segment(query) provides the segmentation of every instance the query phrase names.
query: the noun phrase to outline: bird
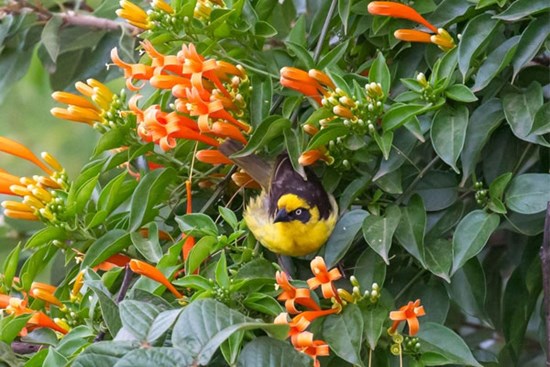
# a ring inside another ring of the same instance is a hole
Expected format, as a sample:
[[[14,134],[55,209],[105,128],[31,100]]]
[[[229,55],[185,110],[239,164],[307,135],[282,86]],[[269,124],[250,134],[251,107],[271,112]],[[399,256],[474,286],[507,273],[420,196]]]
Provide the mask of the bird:
[[[229,157],[262,185],[263,189],[259,195],[251,199],[245,209],[243,217],[248,227],[257,240],[265,247],[276,254],[297,257],[308,255],[320,249],[326,242],[334,229],[338,216],[338,206],[334,197],[325,190],[319,179],[309,167],[305,167],[302,173],[295,171],[288,154],[284,153],[279,156],[273,167],[263,161],[257,155],[238,158],[230,154],[238,149],[228,144],[222,145],[219,149]],[[272,173],[264,173],[271,168]]]

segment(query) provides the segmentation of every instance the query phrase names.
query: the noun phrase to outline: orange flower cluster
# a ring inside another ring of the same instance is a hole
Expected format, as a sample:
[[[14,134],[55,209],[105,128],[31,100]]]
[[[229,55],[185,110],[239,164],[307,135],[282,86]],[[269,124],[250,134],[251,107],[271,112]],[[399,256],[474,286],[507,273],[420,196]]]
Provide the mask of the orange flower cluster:
[[[111,58],[116,65],[123,69],[128,89],[136,91],[142,87],[135,84],[136,79],[147,82],[153,87],[160,90],[169,90],[175,102],[170,105],[172,111],[163,111],[160,105],[152,105],[142,109],[138,107],[137,102],[140,96],[136,95],[130,99],[129,106],[137,118],[137,133],[144,141],[157,143],[164,151],[174,148],[178,139],[184,139],[198,141],[214,147],[219,145],[218,139],[230,138],[246,144],[247,140],[244,134],[250,133],[251,128],[244,120],[246,116],[246,104],[244,95],[248,95],[250,82],[243,68],[239,65],[235,66],[227,62],[205,58],[197,52],[193,44],[183,45],[177,55],[165,55],[157,51],[149,41],[144,41],[141,46],[152,61],[150,65],[125,63],[119,56],[116,48],[111,51]]]
[[[4,210],[4,215],[11,218],[29,220],[41,220],[57,224],[57,217],[64,209],[64,200],[58,196],[57,191],[68,191],[69,183],[64,169],[55,158],[48,153],[42,153],[43,162],[29,149],[16,141],[0,136],[0,151],[26,160],[31,162],[44,171],[46,175],[36,175],[32,177],[18,177],[0,169],[0,194],[22,197],[22,202],[8,200],[1,203]]]
[[[387,16],[395,18],[407,19],[425,26],[435,34],[433,34],[422,31],[410,29],[399,29],[394,32],[394,37],[400,40],[410,42],[433,43],[445,51],[451,50],[456,46],[453,39],[448,32],[441,28],[439,29],[430,23],[415,10],[409,6],[399,3],[387,1],[374,1],[368,4],[368,12],[373,15]]]
[[[199,20],[206,21],[210,20],[210,16],[211,12],[215,9],[225,9],[226,7],[224,0],[197,0],[194,10],[194,17]]]
[[[127,20],[129,24],[141,29],[146,30],[153,28],[156,19],[162,19],[162,14],[168,14],[173,15],[175,12],[171,6],[163,0],[154,0],[151,2],[152,10],[149,15],[146,11],[135,4],[127,0],[122,0],[118,3],[122,7],[115,12],[120,17]]]
[[[388,331],[391,334],[395,333],[399,325],[402,321],[406,321],[408,325],[409,331],[409,335],[413,336],[416,335],[419,329],[419,324],[418,317],[425,315],[425,309],[420,305],[420,301],[419,299],[414,302],[410,302],[406,305],[402,307],[397,311],[390,312],[390,319],[394,321],[392,325]]]
[[[291,67],[283,67],[280,72],[280,83],[285,87],[293,89],[315,100],[322,108],[327,110],[331,115],[318,121],[319,127],[308,123],[303,126],[304,131],[309,135],[313,136],[318,133],[320,129],[326,128],[332,121],[343,121],[344,125],[350,128],[350,132],[355,133],[360,136],[375,129],[373,122],[383,113],[383,105],[384,93],[380,84],[376,83],[366,84],[364,93],[360,96],[351,96],[346,92],[336,86],[329,76],[318,70],[313,69],[306,71]],[[304,166],[313,164],[320,159],[330,165],[334,160],[326,146],[321,146],[302,153],[299,159],[299,163]]]
[[[287,274],[283,272],[276,272],[276,278],[277,286],[284,291],[278,296],[278,300],[285,301],[285,307],[288,312],[281,313],[273,322],[277,324],[288,324],[290,327],[289,336],[294,347],[299,351],[307,354],[314,358],[314,367],[320,366],[320,362],[316,358],[320,356],[327,356],[329,353],[329,347],[323,340],[314,340],[313,333],[306,330],[315,319],[332,314],[337,313],[341,310],[342,304],[335,287],[332,282],[342,277],[338,269],[327,270],[324,260],[319,256],[311,261],[311,267],[314,277],[307,281],[309,288],[297,288],[290,284]],[[325,299],[332,299],[334,303],[334,307],[329,309],[322,310],[315,300],[311,298],[311,291],[321,286],[322,294]],[[297,306],[301,306],[307,309],[306,311],[297,310]],[[289,319],[289,314],[295,316]]]
[[[104,126],[113,127],[123,122],[120,112],[121,102],[120,97],[116,95],[106,86],[102,83],[94,79],[88,79],[86,83],[78,81],[75,86],[80,95],[61,91],[57,91],[52,94],[52,98],[56,101],[68,105],[67,108],[54,107],[50,111],[53,116],[61,119],[88,124],[97,128]]]

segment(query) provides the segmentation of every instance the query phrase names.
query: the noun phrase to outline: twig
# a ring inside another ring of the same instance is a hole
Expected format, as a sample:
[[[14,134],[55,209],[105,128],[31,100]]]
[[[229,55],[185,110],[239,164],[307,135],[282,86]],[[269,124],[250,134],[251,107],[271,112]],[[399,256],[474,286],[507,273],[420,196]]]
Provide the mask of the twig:
[[[336,0],[332,0],[327,16],[323,25],[319,39],[317,43],[316,48],[314,54],[314,61],[317,62],[320,56],[325,37],[326,37],[330,23],[332,17],[335,11],[338,1]]]
[[[120,288],[119,293],[116,299],[116,304],[120,303],[125,297],[130,285],[132,279],[133,273],[128,264],[125,267],[125,271],[123,280]],[[98,342],[103,340],[106,334],[106,332],[104,331],[100,331],[94,339],[94,342]]]
[[[544,306],[544,311],[546,331],[547,338],[546,342],[547,344],[546,348],[547,352],[546,357],[546,366],[550,366],[550,200],[547,205],[546,215],[544,229],[543,240],[540,252],[542,267],[543,284]]]

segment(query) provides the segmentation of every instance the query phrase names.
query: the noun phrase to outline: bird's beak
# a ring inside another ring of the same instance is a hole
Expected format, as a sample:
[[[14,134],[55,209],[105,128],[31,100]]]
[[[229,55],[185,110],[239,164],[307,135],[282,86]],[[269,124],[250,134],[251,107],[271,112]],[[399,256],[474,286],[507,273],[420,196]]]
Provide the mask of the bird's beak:
[[[281,222],[288,222],[290,218],[289,217],[287,212],[286,209],[283,208],[278,211],[274,220],[274,223]]]

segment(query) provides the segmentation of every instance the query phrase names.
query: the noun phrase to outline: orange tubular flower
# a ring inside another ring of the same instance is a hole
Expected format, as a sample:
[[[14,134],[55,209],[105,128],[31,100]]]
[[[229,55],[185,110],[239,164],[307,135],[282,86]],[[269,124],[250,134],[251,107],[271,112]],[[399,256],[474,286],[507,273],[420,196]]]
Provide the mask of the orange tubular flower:
[[[276,279],[277,285],[284,291],[276,298],[281,301],[285,301],[285,307],[287,311],[291,314],[296,314],[300,312],[296,309],[296,305],[301,305],[310,309],[315,310],[320,310],[320,308],[317,304],[311,297],[309,289],[303,288],[296,288],[290,284],[286,273],[284,272],[277,271],[276,275]]]
[[[52,319],[42,312],[35,312],[31,318],[27,323],[27,327],[31,330],[35,328],[41,327],[45,327],[61,333],[66,335],[69,330],[68,330],[55,323]]]
[[[124,70],[124,76],[126,79],[126,85],[129,90],[135,91],[140,89],[141,87],[134,86],[132,83],[132,79],[145,80],[149,80],[153,75],[154,69],[150,66],[142,64],[129,64],[125,62],[119,57],[118,52],[116,47],[111,50],[111,58],[113,62],[122,69]]]
[[[142,29],[149,29],[151,26],[148,17],[147,13],[142,9],[136,5],[129,1],[125,0],[121,0],[120,3],[121,9],[116,10],[116,14],[120,17],[125,19],[132,25]]]
[[[84,283],[84,275],[85,271],[81,270],[77,275],[74,281],[73,287],[71,291],[70,297],[72,301],[76,300],[79,296],[80,291]]]
[[[15,185],[16,186],[20,185],[19,177],[10,174],[6,172],[0,172],[0,194],[11,195],[15,194],[10,190],[10,187]]]
[[[295,348],[299,351],[309,355],[313,358],[314,362],[313,367],[320,367],[320,363],[317,357],[322,356],[329,356],[329,347],[324,341],[320,340],[313,340],[313,333],[305,331],[297,335],[293,344]]]
[[[411,301],[406,305],[402,307],[397,311],[392,311],[389,316],[394,322],[389,330],[390,334],[395,332],[400,322],[405,321],[407,322],[409,329],[409,335],[413,336],[416,335],[419,329],[419,324],[418,317],[425,315],[425,309],[420,305],[420,301],[419,299],[414,302]]]
[[[40,168],[49,175],[50,175],[54,172],[48,167],[31,151],[26,147],[22,144],[15,141],[2,136],[0,136],[0,151],[4,152],[11,155],[27,160],[33,163]]]
[[[425,26],[433,32],[437,34],[437,28],[430,23],[415,10],[408,6],[400,3],[387,1],[374,1],[368,4],[368,12],[373,15],[387,16],[397,18],[407,19],[423,25]]]
[[[172,14],[174,13],[174,10],[169,4],[162,0],[153,0],[151,5],[152,5],[153,8],[161,10],[167,13]]]
[[[201,150],[196,153],[196,158],[201,162],[210,164],[214,165],[221,164],[227,164],[231,165],[234,163],[230,159],[218,150]]]
[[[320,106],[321,102],[321,95],[325,95],[327,92],[318,81],[309,75],[308,72],[292,67],[283,67],[280,72],[280,83],[285,87],[298,91],[307,96],[313,98]]]
[[[237,186],[252,189],[261,189],[261,185],[252,178],[249,174],[242,170],[241,171],[233,173],[231,177],[232,180]]]
[[[399,40],[408,42],[431,43],[431,39],[432,35],[428,33],[421,31],[409,29],[399,29],[394,32],[394,37]]]
[[[311,262],[311,270],[315,276],[307,280],[308,287],[313,290],[321,286],[323,296],[326,300],[334,297],[339,302],[339,297],[337,293],[336,289],[332,282],[341,278],[342,276],[340,272],[336,267],[328,272],[323,258],[317,255]]]
[[[45,290],[38,288],[33,288],[35,289],[31,289],[30,294],[33,298],[39,299],[46,302],[50,304],[52,304],[60,308],[60,309],[64,309],[66,308],[60,300],[51,293]]]
[[[230,138],[240,142],[246,145],[247,144],[247,140],[236,126],[232,124],[220,121],[213,123],[211,129],[212,134],[224,138]]]
[[[153,266],[140,260],[132,259],[129,264],[132,271],[136,273],[147,277],[161,284],[167,288],[176,298],[182,298],[183,296],[170,282],[162,273],[162,272]]]
[[[123,267],[127,265],[130,261],[131,259],[127,256],[120,254],[116,254],[109,257],[109,258],[93,268],[95,271],[100,270],[104,271],[108,271],[116,267]]]
[[[329,159],[323,151],[319,149],[314,149],[303,152],[299,158],[299,164],[303,166],[308,166],[313,164],[319,160],[327,161],[328,163]]]

